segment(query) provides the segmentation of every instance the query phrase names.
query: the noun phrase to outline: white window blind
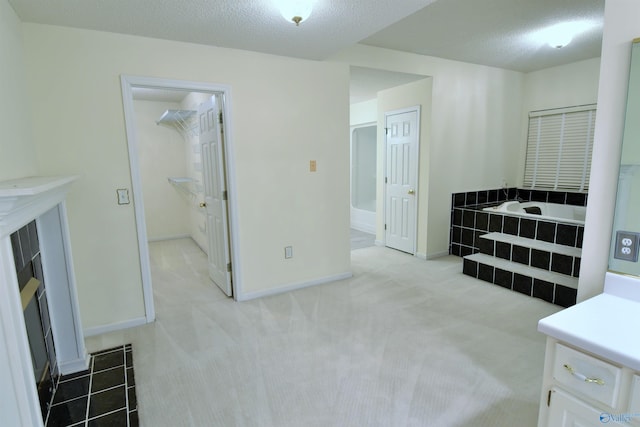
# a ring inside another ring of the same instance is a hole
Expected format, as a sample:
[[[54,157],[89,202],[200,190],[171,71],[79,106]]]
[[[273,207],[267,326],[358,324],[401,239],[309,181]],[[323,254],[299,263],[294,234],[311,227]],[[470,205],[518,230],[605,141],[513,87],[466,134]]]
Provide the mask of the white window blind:
[[[524,179],[524,186],[528,188],[535,188],[553,190],[564,190],[587,191],[591,162],[591,157],[596,111],[596,105],[583,106],[552,110],[538,111],[529,113],[529,124]]]

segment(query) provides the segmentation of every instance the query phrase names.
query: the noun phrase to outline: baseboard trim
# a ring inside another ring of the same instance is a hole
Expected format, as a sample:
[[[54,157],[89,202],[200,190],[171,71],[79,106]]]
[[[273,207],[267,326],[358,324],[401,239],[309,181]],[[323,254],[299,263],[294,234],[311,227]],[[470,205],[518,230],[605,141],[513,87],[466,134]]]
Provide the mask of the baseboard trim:
[[[374,242],[376,246],[384,247],[385,245],[385,243],[383,241],[379,240],[375,240],[375,242]]]
[[[448,250],[444,252],[436,253],[434,254],[426,255],[426,260],[430,260],[439,258],[450,255],[449,254]]]
[[[427,260],[427,257],[426,253],[423,253],[417,252],[415,255],[416,258],[423,260]]]
[[[85,338],[98,335],[130,328],[143,325],[148,323],[146,317],[142,317],[120,322],[114,323],[106,325],[89,328],[84,329],[83,333]]]
[[[325,277],[309,281],[296,283],[273,288],[268,290],[245,293],[238,296],[237,301],[247,301],[255,299],[284,293],[305,288],[350,278],[354,275],[350,272],[347,272],[339,274]]]

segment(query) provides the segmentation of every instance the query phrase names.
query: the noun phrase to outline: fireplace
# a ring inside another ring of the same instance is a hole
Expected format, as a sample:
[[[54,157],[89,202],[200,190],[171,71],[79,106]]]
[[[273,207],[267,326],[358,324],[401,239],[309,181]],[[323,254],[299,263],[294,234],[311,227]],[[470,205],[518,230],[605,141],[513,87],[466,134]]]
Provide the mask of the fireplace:
[[[10,235],[22,306],[35,377],[34,380],[36,384],[43,419],[45,417],[59,377],[53,334],[51,326],[44,275],[41,258],[36,222],[35,219]]]
[[[0,398],[4,424],[11,425],[43,426],[43,421],[38,391],[45,392],[44,401],[51,377],[60,374],[68,374],[87,369],[89,358],[85,348],[78,305],[65,203],[65,198],[75,177],[32,177],[16,180],[0,182],[0,296],[0,359]],[[44,330],[35,328],[38,324],[45,325]]]

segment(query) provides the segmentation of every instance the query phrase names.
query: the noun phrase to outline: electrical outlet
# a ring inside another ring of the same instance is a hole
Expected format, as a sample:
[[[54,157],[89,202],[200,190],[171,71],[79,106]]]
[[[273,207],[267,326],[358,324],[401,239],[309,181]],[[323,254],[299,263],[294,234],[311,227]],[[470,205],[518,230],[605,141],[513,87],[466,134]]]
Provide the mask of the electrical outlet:
[[[288,246],[286,247],[285,248],[285,259],[289,259],[293,257],[292,248],[292,246]]]
[[[616,231],[616,238],[614,258],[627,261],[634,262],[638,262],[638,254],[640,238],[640,233],[624,231]]]

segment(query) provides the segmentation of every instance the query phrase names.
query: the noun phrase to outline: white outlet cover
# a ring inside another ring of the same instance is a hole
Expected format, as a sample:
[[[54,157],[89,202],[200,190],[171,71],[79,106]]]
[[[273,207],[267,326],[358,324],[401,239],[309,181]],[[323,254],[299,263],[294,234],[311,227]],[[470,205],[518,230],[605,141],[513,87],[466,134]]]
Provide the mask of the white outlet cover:
[[[637,262],[640,248],[640,233],[620,230],[616,232],[616,238],[614,258],[621,260],[632,262]]]

